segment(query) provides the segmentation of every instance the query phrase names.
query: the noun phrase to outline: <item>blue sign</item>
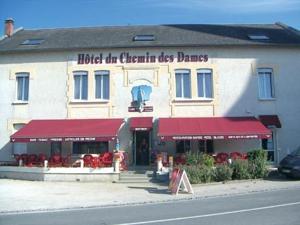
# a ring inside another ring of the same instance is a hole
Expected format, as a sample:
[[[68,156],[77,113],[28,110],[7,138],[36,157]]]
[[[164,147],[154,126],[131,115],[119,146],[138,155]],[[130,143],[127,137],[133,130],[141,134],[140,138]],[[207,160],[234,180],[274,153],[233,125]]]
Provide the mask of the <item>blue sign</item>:
[[[152,87],[145,85],[139,85],[141,86],[136,86],[132,88],[131,92],[132,96],[133,106],[134,106],[139,109],[140,112],[142,112],[145,105],[145,102],[150,100],[150,95],[152,91]]]

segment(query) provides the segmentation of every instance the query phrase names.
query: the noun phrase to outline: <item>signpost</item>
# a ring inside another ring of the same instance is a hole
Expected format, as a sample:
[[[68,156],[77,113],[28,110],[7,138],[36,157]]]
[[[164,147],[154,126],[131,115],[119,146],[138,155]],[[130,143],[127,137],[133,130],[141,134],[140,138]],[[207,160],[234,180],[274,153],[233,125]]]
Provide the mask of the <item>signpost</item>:
[[[174,169],[170,180],[169,189],[170,190],[172,194],[178,194],[179,190],[181,190],[181,191],[193,194],[194,193],[191,185],[188,178],[186,173],[185,170],[178,169]]]

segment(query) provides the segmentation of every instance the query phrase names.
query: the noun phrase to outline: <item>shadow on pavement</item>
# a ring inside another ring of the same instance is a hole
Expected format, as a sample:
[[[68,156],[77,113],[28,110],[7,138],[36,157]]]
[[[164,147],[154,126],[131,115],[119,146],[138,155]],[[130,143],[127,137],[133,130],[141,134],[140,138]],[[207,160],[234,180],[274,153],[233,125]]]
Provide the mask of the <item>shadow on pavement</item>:
[[[161,189],[154,187],[144,187],[132,186],[128,186],[128,188],[133,189],[143,189],[147,191],[152,194],[170,194],[169,190],[167,188],[165,189]]]

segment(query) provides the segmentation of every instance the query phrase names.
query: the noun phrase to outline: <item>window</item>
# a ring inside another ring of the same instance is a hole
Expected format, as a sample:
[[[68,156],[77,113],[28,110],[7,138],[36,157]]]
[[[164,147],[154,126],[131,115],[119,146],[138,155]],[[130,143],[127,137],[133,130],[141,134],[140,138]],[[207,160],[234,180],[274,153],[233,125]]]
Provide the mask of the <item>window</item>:
[[[188,70],[177,70],[175,71],[176,85],[176,98],[191,98],[191,82],[190,71]]]
[[[41,39],[29,39],[25,40],[25,41],[20,44],[22,45],[39,45],[45,40]]]
[[[81,100],[87,100],[88,98],[88,76],[87,72],[83,71],[77,71],[75,72],[74,73],[74,99]]]
[[[272,134],[271,138],[267,139],[262,139],[262,148],[267,151],[267,160],[270,162],[274,162],[275,160],[275,141],[274,130],[272,130]]]
[[[191,147],[190,142],[189,140],[183,140],[181,141],[176,141],[176,153],[183,153],[187,152],[191,150],[190,145]]]
[[[203,153],[210,154],[214,153],[213,144],[213,140],[200,140],[198,143],[199,152]]]
[[[198,97],[203,98],[213,98],[212,83],[212,70],[208,69],[201,69],[197,70],[197,77],[198,93]]]
[[[17,100],[20,101],[28,101],[29,93],[29,73],[18,73],[16,74],[17,88]]]
[[[259,98],[262,99],[269,99],[274,98],[273,81],[273,70],[271,69],[258,69],[258,74],[259,92]]]
[[[134,35],[133,41],[154,41],[155,39],[154,35],[136,35],[135,37]]]
[[[73,142],[73,154],[98,154],[103,153],[108,151],[108,142]]]
[[[108,100],[109,98],[109,71],[96,71],[95,74],[95,98],[97,99],[101,99]]]
[[[61,154],[62,152],[62,142],[51,142],[51,155],[58,154],[62,155]]]
[[[262,34],[252,34],[248,35],[248,38],[252,40],[265,41],[271,39],[267,36]]]

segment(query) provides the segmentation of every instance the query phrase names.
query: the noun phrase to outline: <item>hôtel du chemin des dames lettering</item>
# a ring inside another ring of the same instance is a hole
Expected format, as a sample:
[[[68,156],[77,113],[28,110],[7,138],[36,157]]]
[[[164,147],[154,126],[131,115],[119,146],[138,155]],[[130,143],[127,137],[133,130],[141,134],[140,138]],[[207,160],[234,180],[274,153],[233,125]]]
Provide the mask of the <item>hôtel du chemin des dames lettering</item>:
[[[118,55],[116,55],[109,53],[106,55],[102,53],[96,54],[90,54],[82,53],[78,54],[77,63],[78,64],[114,64],[119,63],[123,64],[128,63],[171,63],[175,62],[179,63],[184,62],[208,62],[208,54],[187,54],[183,52],[178,52],[174,55],[175,54],[167,54],[164,52],[162,52],[158,55],[150,54],[148,51],[143,54],[135,55],[128,52],[123,52]]]

